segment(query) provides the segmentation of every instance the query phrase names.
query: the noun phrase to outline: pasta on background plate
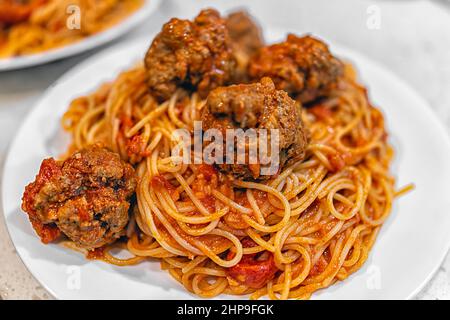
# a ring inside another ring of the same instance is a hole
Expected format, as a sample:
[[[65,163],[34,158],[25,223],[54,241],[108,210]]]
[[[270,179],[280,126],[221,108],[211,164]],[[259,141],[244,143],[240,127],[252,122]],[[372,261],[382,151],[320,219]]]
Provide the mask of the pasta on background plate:
[[[25,1],[11,0],[0,0],[0,58],[8,58],[39,53],[70,44],[105,30],[120,22],[143,6],[144,0],[29,0]]]

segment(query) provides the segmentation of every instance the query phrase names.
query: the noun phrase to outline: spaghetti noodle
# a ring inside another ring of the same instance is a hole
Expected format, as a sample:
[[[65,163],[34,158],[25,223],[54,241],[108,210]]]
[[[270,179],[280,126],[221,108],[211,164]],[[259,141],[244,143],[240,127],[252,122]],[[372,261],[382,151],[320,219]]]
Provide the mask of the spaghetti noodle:
[[[135,257],[128,259],[118,259],[109,253],[109,248],[103,248],[100,257],[107,262],[118,265],[131,265],[146,259],[160,259],[162,269],[166,270],[188,290],[202,297],[212,297],[223,293],[236,295],[249,294],[253,300],[267,295],[271,299],[307,299],[313,292],[345,279],[360,268],[366,260],[381,227],[390,214],[393,199],[397,194],[394,189],[394,178],[388,173],[393,151],[388,143],[383,117],[380,111],[369,103],[366,90],[356,82],[353,68],[347,64],[344,78],[327,99],[305,110],[303,119],[310,132],[310,142],[305,160],[288,167],[268,181],[254,182],[225,179],[210,166],[178,163],[169,153],[175,142],[170,135],[177,128],[192,128],[206,102],[195,93],[189,95],[179,90],[169,100],[159,105],[148,91],[145,68],[140,64],[91,94],[74,100],[62,120],[64,128],[71,133],[73,141],[70,152],[100,141],[136,166],[139,180],[137,191],[137,204],[127,230],[126,249]],[[250,284],[243,283],[233,276],[233,271],[253,272],[253,279],[266,272],[267,277]]]

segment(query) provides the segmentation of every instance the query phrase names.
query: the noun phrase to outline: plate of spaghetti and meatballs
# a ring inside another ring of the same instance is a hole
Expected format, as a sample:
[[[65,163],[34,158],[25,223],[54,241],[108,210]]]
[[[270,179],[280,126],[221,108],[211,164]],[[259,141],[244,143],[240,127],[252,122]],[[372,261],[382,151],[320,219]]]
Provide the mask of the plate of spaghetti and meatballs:
[[[33,66],[68,57],[89,50],[107,43],[123,35],[141,23],[155,11],[159,4],[160,0],[77,0],[73,1],[63,0],[0,0],[0,71],[17,69]]]
[[[404,299],[413,297],[438,268],[448,249],[450,218],[445,213],[450,203],[444,192],[450,189],[450,143],[443,127],[418,95],[394,75],[366,57],[316,36],[266,25],[245,11],[223,13],[206,8],[190,19],[171,18],[156,34],[119,46],[90,58],[63,76],[46,94],[24,122],[12,144],[5,163],[2,190],[4,213],[10,234],[19,255],[35,277],[57,298],[94,299],[151,299],[230,298],[263,299]]]

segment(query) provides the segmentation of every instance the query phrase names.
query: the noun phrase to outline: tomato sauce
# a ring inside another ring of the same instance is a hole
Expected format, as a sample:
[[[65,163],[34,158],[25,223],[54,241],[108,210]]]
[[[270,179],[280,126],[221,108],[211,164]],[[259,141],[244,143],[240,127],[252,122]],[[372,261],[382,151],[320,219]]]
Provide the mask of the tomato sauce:
[[[92,260],[102,260],[104,257],[105,252],[104,254],[105,247],[99,247],[101,248],[96,248],[87,252],[86,258]]]
[[[238,264],[226,270],[228,276],[240,283],[241,283],[251,288],[258,289],[267,284],[267,282],[273,279],[278,269],[275,264],[273,254],[267,251],[263,252],[269,256],[264,260],[260,260],[262,253],[244,255]],[[253,247],[257,245],[254,241],[245,237],[242,241],[243,248]],[[230,251],[227,257],[230,261],[236,254]]]
[[[211,213],[216,211],[215,199],[214,197],[210,195],[207,195],[201,198],[200,199],[201,202],[208,211],[211,212]]]
[[[35,230],[38,235],[43,243],[46,244],[50,243],[56,240],[61,236],[61,232],[60,231],[56,225],[52,223],[50,224],[44,224],[37,219],[36,219],[31,216],[29,218],[34,230]]]
[[[150,154],[146,149],[147,145],[142,135],[135,135],[131,138],[132,139],[127,141],[126,147],[128,156],[132,157],[130,156],[136,155],[142,157],[146,157],[150,155]]]
[[[205,164],[201,164],[200,166],[199,164],[198,170],[199,174],[202,174],[206,181],[210,182],[214,176],[216,176],[218,173],[216,169],[211,165]]]
[[[57,239],[61,234],[61,233],[55,224],[43,224],[37,216],[35,201],[39,192],[47,182],[61,174],[61,170],[57,163],[53,158],[43,160],[40,169],[35,181],[26,187],[22,200],[22,210],[28,213],[30,222],[43,243],[49,243]]]
[[[330,108],[320,104],[318,104],[308,109],[308,111],[314,115],[318,120],[323,120],[330,119],[333,115],[333,113],[331,109]]]

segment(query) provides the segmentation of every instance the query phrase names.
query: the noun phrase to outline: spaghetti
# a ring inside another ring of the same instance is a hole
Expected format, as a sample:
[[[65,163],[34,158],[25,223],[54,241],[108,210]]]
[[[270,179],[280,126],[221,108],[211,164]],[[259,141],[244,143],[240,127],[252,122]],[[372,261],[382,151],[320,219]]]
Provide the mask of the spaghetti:
[[[137,191],[137,204],[127,230],[126,249],[135,257],[128,259],[118,259],[109,253],[109,248],[102,248],[100,258],[115,265],[131,265],[146,259],[160,259],[162,269],[166,270],[188,290],[202,297],[211,297],[221,294],[243,295],[250,294],[253,300],[267,295],[271,299],[308,299],[313,292],[347,278],[364,264],[380,229],[390,213],[394,197],[406,190],[395,192],[393,177],[388,173],[393,151],[388,143],[383,117],[380,111],[369,103],[366,90],[356,82],[353,68],[347,64],[344,78],[327,99],[303,111],[303,119],[311,134],[306,159],[287,168],[266,182],[228,180],[210,166],[178,163],[171,155],[170,150],[176,143],[170,135],[175,129],[184,128],[192,130],[194,121],[199,119],[205,103],[196,93],[189,95],[180,90],[169,99],[160,105],[148,91],[145,68],[140,64],[91,94],[74,100],[62,120],[63,126],[71,134],[73,141],[70,152],[100,141],[136,166],[139,180]],[[239,272],[253,275],[254,283],[247,284],[239,281]]]
[[[28,4],[14,5],[0,4],[0,9],[5,11],[0,16],[0,58],[6,58],[34,54],[70,44],[107,29],[118,23],[137,10],[143,5],[143,0],[58,0],[33,0]],[[6,21],[2,27],[2,19]]]

